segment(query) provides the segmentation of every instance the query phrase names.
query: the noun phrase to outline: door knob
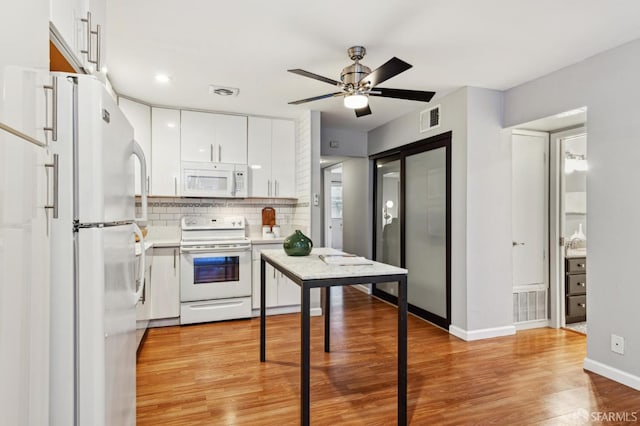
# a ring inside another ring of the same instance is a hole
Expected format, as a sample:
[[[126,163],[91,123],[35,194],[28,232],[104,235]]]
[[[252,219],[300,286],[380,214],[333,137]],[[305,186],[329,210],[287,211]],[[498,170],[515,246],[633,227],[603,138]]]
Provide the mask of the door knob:
[[[520,242],[512,241],[512,246],[524,246],[525,244],[524,242]]]

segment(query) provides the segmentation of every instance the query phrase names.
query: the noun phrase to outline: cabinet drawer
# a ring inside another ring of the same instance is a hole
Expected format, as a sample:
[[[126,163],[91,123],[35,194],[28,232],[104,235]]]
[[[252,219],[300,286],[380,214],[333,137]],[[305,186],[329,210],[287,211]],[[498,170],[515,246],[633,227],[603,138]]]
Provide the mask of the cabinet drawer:
[[[586,271],[586,258],[568,258],[566,264],[566,272],[570,274],[573,273],[581,273]]]
[[[568,317],[585,316],[586,314],[586,295],[582,295],[578,296],[567,296],[566,314]]]
[[[586,293],[586,274],[576,274],[572,275],[567,275],[567,295],[582,294]]]

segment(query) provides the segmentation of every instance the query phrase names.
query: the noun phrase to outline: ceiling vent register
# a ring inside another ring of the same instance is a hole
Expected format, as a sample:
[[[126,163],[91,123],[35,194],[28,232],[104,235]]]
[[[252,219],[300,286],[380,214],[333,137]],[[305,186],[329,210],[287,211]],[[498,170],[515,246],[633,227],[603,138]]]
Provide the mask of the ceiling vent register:
[[[238,88],[218,86],[216,85],[209,85],[209,94],[223,96],[229,96],[234,97],[238,96],[239,92]]]

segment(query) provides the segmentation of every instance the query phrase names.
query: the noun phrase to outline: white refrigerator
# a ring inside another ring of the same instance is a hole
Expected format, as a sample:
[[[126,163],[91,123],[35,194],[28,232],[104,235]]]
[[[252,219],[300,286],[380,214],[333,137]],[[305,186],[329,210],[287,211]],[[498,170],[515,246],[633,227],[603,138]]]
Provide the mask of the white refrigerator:
[[[135,218],[134,175],[134,161],[140,161],[144,177],[146,168],[143,151],[133,139],[133,129],[101,82],[90,76],[55,74],[55,108],[57,140],[50,144],[51,152],[58,155],[56,172],[58,216],[52,220],[51,299],[51,346],[50,425],[135,425],[136,304],[143,290],[144,253],[141,260],[140,276],[135,276],[135,233],[143,240]],[[142,212],[146,217],[146,194],[142,194]]]

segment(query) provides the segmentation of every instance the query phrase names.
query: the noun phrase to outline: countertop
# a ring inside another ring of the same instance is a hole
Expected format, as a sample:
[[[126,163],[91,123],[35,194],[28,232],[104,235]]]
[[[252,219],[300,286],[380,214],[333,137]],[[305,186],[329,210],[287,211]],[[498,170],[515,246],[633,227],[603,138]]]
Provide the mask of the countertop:
[[[330,248],[314,248],[309,256],[288,256],[283,249],[273,249],[263,250],[261,253],[270,260],[285,268],[302,280],[323,279],[349,277],[372,276],[405,274],[409,272],[405,269],[373,261],[371,265],[331,265],[327,264],[318,257],[322,254],[340,254],[344,252]]]

